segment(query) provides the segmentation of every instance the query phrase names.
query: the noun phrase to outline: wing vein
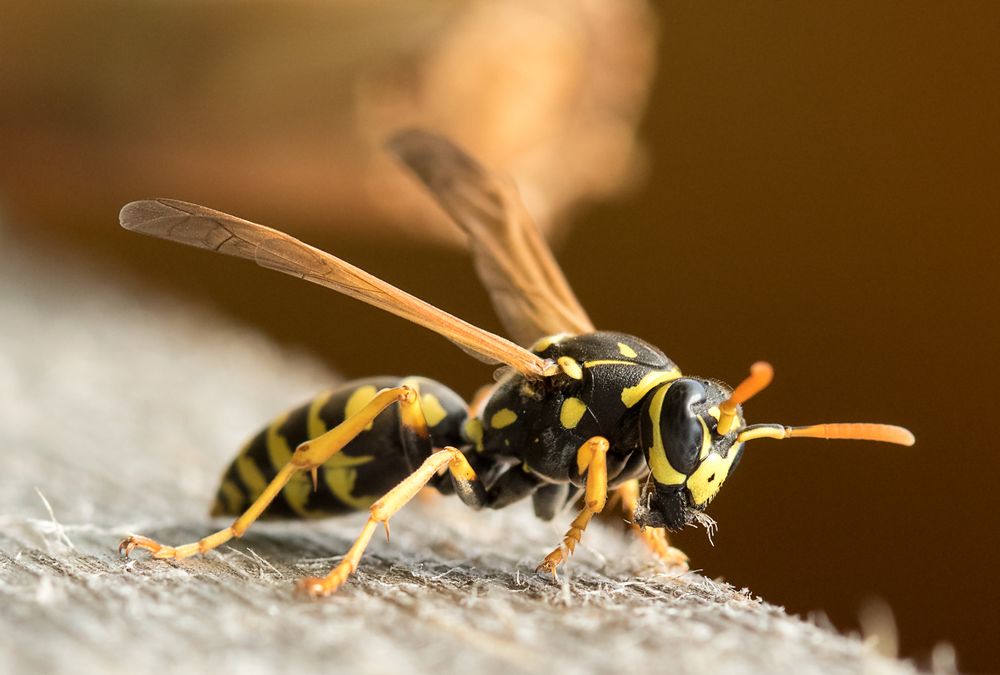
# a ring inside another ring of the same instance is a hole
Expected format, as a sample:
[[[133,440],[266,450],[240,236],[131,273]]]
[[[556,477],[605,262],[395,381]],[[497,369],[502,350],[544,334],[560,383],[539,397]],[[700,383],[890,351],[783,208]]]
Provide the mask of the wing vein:
[[[531,379],[542,377],[551,369],[546,361],[510,341],[474,326],[328,253],[324,252],[282,232],[201,206],[175,200],[158,199],[130,203],[123,208],[120,217],[122,226],[131,230],[200,248],[255,261],[258,265],[327,287],[396,315],[443,335],[468,353],[488,363],[505,363]]]
[[[389,147],[406,167],[425,185],[443,209],[469,237],[476,269],[508,333],[520,344],[530,344],[543,335],[566,332],[581,333],[594,331],[594,326],[572,291],[540,232],[526,211],[514,186],[509,182],[490,173],[467,154],[444,137],[411,128],[396,134],[389,142]]]

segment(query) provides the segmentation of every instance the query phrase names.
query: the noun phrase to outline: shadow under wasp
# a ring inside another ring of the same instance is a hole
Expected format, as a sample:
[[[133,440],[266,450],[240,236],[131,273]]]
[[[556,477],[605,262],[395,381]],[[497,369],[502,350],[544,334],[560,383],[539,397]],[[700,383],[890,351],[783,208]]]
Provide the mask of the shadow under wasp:
[[[542,560],[539,570],[553,573],[575,549],[591,519],[605,508],[610,491],[616,490],[637,533],[663,562],[686,569],[687,556],[669,544],[666,532],[694,522],[712,522],[703,512],[738,464],[748,440],[800,437],[873,440],[909,445],[915,441],[908,430],[884,424],[746,425],[741,405],[768,385],[774,372],[766,362],[754,363],[749,376],[733,389],[715,380],[684,375],[662,351],[635,336],[597,330],[575,296],[511,183],[487,170],[447,139],[424,131],[408,130],[396,134],[387,145],[467,234],[477,270],[512,341],[473,326],[345,262],[276,230],[191,203],[165,199],[132,202],[121,209],[120,222],[127,229],[254,261],[259,265],[326,286],[437,332],[483,362],[506,365],[501,375],[469,404],[443,384],[421,377],[376,377],[348,382],[281,416],[250,440],[224,473],[212,514],[237,516],[231,525],[190,544],[169,547],[144,536],[130,536],[119,545],[125,556],[140,547],[156,558],[183,558],[213,549],[244,532],[263,515],[314,518],[367,509],[370,516],[349,552],[325,577],[300,579],[298,588],[312,595],[330,595],[355,571],[373,534],[426,485],[457,496],[469,507],[499,509],[530,496],[537,516],[547,520],[582,498],[582,507],[560,544]]]

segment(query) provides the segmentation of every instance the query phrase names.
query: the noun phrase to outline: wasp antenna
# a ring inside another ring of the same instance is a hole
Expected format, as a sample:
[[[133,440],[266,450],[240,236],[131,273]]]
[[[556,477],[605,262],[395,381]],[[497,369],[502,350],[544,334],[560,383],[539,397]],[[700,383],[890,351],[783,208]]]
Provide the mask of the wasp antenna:
[[[720,404],[720,413],[717,430],[720,435],[725,435],[729,433],[735,421],[737,407],[767,387],[773,379],[773,368],[768,362],[758,361],[751,366],[750,375],[737,386],[727,400]]]
[[[754,425],[746,428],[737,436],[737,442],[744,442],[760,438],[782,439],[800,437],[834,439],[866,440],[891,443],[907,446],[912,446],[915,442],[915,437],[908,429],[895,425],[864,423],[833,423],[794,427],[770,424]]]
[[[834,439],[846,439],[867,440],[892,443],[911,447],[915,441],[914,435],[907,429],[894,425],[863,423],[835,423],[833,424],[820,424],[807,426],[786,428],[786,437],[804,437]]]

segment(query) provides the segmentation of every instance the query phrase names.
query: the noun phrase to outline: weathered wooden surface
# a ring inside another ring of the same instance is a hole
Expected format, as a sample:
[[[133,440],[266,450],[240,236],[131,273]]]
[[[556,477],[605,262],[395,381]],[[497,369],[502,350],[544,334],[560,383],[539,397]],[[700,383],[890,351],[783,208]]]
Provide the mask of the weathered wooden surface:
[[[267,524],[253,528],[244,540],[213,554],[176,564],[147,560],[122,561],[114,549],[119,538],[133,530],[177,543],[200,537],[213,525],[205,515],[219,473],[241,441],[272,415],[329,384],[333,376],[305,357],[282,353],[266,341],[206,314],[83,272],[60,268],[15,246],[0,233],[0,428],[4,449],[0,457],[0,672],[139,672],[162,668],[193,673],[334,672],[686,672],[905,673],[911,667],[879,657],[861,643],[799,620],[743,592],[694,574],[675,579],[657,573],[640,547],[609,530],[593,527],[558,584],[534,574],[535,565],[559,538],[568,518],[541,524],[523,507],[495,513],[473,513],[452,499],[412,505],[393,521],[393,542],[375,541],[356,578],[332,599],[311,602],[294,596],[291,583],[298,575],[322,573],[345,551],[364,518],[357,517],[311,524]]]

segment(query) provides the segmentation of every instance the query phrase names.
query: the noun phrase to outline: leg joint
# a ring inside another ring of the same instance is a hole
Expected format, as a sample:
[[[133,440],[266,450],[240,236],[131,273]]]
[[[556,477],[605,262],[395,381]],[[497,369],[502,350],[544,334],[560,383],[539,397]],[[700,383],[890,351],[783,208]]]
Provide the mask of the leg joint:
[[[418,397],[418,393],[416,389],[408,385],[401,385],[389,391],[394,391],[397,399],[400,403],[411,404],[415,402]]]

